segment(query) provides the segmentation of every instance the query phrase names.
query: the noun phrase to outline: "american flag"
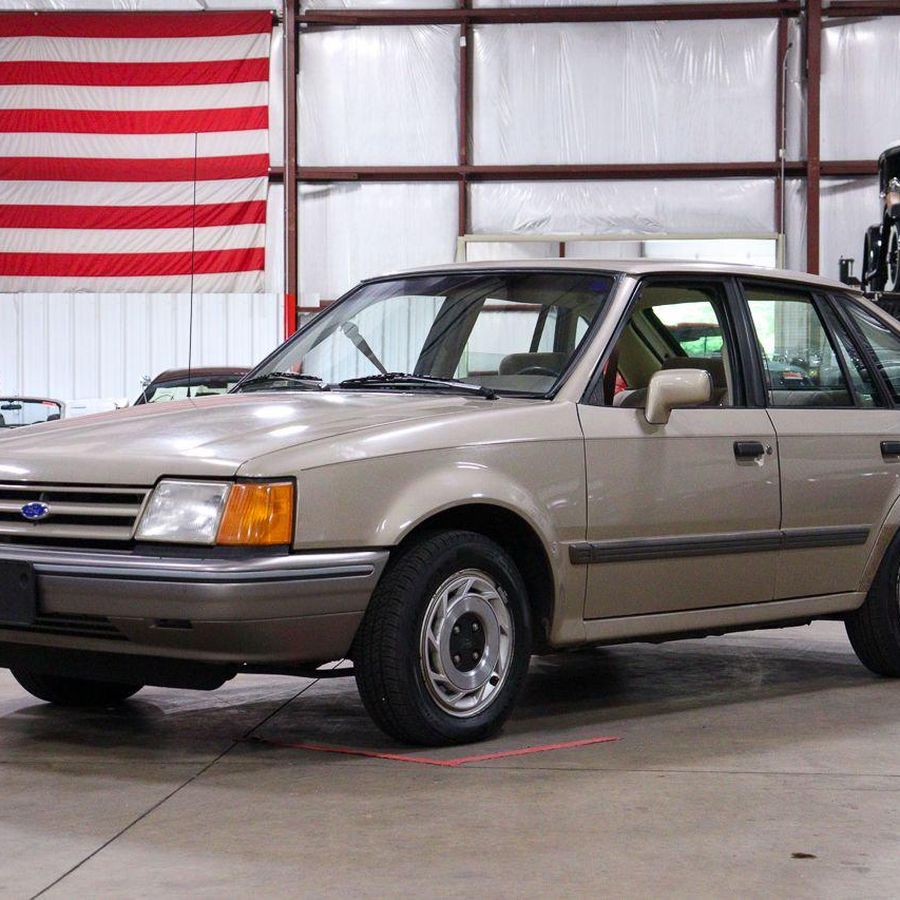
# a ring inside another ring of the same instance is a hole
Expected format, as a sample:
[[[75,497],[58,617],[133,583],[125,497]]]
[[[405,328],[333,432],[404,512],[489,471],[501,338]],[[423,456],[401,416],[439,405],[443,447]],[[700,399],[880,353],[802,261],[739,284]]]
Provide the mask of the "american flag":
[[[186,292],[192,284],[198,293],[263,291],[266,201],[268,180],[268,89],[272,12],[134,13],[51,13],[0,13],[0,292]]]

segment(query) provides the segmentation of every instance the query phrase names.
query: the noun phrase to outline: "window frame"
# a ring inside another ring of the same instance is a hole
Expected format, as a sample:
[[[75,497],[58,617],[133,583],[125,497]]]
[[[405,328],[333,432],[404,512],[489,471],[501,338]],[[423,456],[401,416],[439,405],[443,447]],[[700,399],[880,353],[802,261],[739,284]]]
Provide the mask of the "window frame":
[[[674,273],[654,273],[637,278],[636,283],[606,347],[601,354],[579,402],[585,405],[614,409],[605,403],[603,392],[604,370],[635,310],[645,287],[665,285],[692,285],[702,290],[711,288],[719,291],[722,299],[723,331],[723,343],[730,348],[731,376],[735,396],[732,405],[720,409],[727,410],[751,408],[760,405],[752,388],[752,382],[746,377],[751,343],[742,322],[743,315],[733,283],[733,276],[727,274],[678,272]],[[703,409],[714,410],[718,407],[697,407]],[[623,412],[634,412],[630,408]],[[679,344],[678,349],[683,352]]]
[[[774,278],[735,276],[735,286],[740,295],[742,308],[745,316],[745,328],[756,362],[755,378],[763,401],[761,405],[765,408],[820,412],[824,410],[842,411],[853,410],[884,409],[886,405],[870,407],[861,406],[845,367],[844,361],[836,345],[837,337],[831,327],[827,313],[834,310],[838,304],[834,304],[830,295],[815,285],[782,281]],[[779,406],[771,402],[766,375],[765,361],[745,289],[746,284],[770,288],[774,291],[794,293],[805,296],[809,301],[838,364],[853,405],[831,406]],[[849,328],[845,317],[837,310],[837,321],[843,326],[865,364],[870,376],[874,374],[869,356],[861,351],[855,329]],[[881,379],[878,372],[879,378],[873,381],[883,405],[886,398]]]
[[[860,304],[850,295],[835,292],[831,292],[827,296],[830,307],[847,332],[869,373],[870,377],[880,396],[881,405],[875,409],[896,409],[900,404],[894,398],[893,391],[884,376],[876,356],[854,318],[847,311],[845,306],[852,305],[871,314],[871,310]],[[900,339],[900,334],[886,321],[884,324]]]

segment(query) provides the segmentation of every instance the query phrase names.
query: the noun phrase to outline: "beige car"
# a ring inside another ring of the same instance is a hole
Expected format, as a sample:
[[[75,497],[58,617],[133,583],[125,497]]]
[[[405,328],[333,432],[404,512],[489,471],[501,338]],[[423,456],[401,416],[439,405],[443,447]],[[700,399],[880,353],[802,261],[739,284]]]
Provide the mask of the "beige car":
[[[325,662],[351,658],[363,703],[379,726],[402,741],[437,744],[477,740],[497,731],[515,703],[532,654],[587,645],[683,637],[842,618],[862,663],[881,675],[900,675],[900,543],[900,332],[895,321],[843,285],[784,272],[659,262],[597,263],[570,260],[437,268],[365,281],[255,368],[231,395],[130,409],[105,417],[37,426],[0,439],[0,661],[35,696],[61,704],[106,703],[127,698],[145,684],[212,689],[240,672],[313,674]]]

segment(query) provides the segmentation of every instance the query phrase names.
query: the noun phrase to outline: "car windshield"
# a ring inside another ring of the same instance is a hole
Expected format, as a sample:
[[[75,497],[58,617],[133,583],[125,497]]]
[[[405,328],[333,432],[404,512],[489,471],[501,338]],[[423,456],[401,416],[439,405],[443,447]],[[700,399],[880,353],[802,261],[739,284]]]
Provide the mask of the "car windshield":
[[[223,394],[232,389],[240,380],[242,376],[236,374],[225,376],[213,376],[201,379],[193,378],[188,386],[187,380],[180,380],[151,383],[142,393],[135,404],[164,402],[187,399],[190,387],[190,397],[199,398]]]
[[[58,420],[62,414],[62,408],[60,404],[51,400],[11,398],[0,398],[0,429],[12,428]]]
[[[418,276],[366,283],[316,318],[307,328],[255,371],[239,390],[277,389],[282,390],[384,390],[463,391],[488,398],[498,394],[543,396],[556,384],[609,297],[615,278],[603,273],[542,272],[493,274],[493,272]]]

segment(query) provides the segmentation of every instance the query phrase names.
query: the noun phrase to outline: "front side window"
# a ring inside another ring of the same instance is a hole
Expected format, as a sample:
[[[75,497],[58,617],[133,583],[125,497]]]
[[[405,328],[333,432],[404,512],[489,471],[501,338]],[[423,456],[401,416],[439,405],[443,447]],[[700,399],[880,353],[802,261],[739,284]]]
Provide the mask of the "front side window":
[[[851,407],[856,405],[847,381],[843,365],[816,309],[811,296],[801,291],[747,283],[743,285],[763,362],[769,406],[778,407]]]
[[[610,357],[620,376],[615,382],[611,376],[605,380],[605,402],[609,405],[643,409],[650,380],[658,370],[683,368],[702,369],[709,373],[712,386],[710,406],[735,406],[733,370],[734,355],[727,339],[725,297],[721,285],[679,283],[651,283],[643,287],[635,307]]]
[[[877,365],[887,384],[894,400],[900,402],[900,336],[879,320],[876,316],[854,303],[847,303],[846,308],[861,333],[873,356]]]
[[[587,329],[603,311],[615,281],[607,274],[541,273],[462,274],[417,276],[367,283],[316,318],[311,325],[251,375],[238,390],[319,388],[326,386],[333,390],[476,389],[510,395],[543,396],[558,382],[587,333]]]

